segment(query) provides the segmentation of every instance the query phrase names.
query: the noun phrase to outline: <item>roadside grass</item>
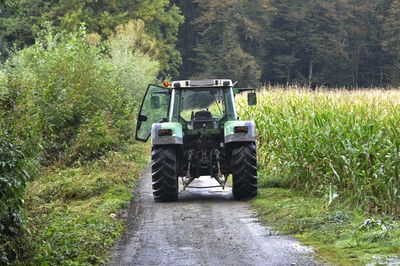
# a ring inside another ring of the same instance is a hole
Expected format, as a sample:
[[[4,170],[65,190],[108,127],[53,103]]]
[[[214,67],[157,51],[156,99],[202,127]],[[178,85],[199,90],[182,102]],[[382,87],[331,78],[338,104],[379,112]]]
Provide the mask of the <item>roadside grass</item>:
[[[391,261],[400,262],[400,222],[387,216],[381,215],[371,216],[342,203],[336,203],[329,205],[327,199],[310,196],[305,196],[300,193],[281,188],[264,188],[259,190],[259,196],[251,202],[257,210],[262,222],[284,234],[291,234],[305,244],[313,247],[322,261],[336,265],[364,265],[370,263],[370,265],[386,265]]]
[[[124,229],[124,221],[119,216],[132,198],[131,192],[140,173],[148,162],[148,146],[139,144],[135,145],[122,152],[109,154],[101,159],[86,165],[72,167],[54,166],[44,170],[43,174],[37,179],[28,185],[26,195],[26,210],[29,221],[27,226],[31,232],[35,255],[32,261],[26,264],[39,265],[96,265],[105,263],[108,251]]]

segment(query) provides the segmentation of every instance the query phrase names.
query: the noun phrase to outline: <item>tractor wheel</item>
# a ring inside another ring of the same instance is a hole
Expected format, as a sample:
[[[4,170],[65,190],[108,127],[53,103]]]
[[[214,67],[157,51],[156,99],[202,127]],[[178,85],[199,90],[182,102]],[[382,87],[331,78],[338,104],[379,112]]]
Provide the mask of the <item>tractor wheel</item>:
[[[176,201],[178,197],[178,187],[177,168],[177,164],[176,153],[174,149],[170,147],[155,147],[152,151],[152,179],[153,197],[156,202],[167,202]]]
[[[231,166],[232,168],[233,184],[232,188],[233,196],[235,200],[240,200],[247,199],[253,197],[257,195],[258,182],[257,175],[257,168],[256,145],[253,143],[247,143],[235,148],[232,152],[232,162]]]

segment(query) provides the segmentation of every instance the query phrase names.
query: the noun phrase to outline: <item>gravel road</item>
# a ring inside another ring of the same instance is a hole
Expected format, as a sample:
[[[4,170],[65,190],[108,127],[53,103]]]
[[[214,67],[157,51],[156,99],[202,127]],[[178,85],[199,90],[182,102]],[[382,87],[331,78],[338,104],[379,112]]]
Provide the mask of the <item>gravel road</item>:
[[[150,169],[147,169],[141,178],[132,203],[127,215],[127,230],[112,252],[111,260],[109,265],[248,265],[319,265],[313,261],[313,250],[301,245],[292,237],[280,235],[261,225],[247,202],[238,202],[233,200],[230,189],[209,189],[203,190],[189,189],[179,194],[179,201],[172,203],[155,203],[152,197]],[[204,186],[214,185],[215,181],[208,177],[202,177],[192,184]]]

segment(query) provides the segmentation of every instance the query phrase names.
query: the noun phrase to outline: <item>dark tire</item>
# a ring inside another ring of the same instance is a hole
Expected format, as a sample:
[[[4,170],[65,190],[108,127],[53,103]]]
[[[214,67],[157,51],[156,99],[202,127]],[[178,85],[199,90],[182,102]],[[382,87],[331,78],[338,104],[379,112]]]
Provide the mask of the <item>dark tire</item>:
[[[152,151],[152,179],[153,197],[156,202],[167,202],[176,201],[178,198],[178,190],[177,165],[176,152],[173,148],[169,147],[155,147]]]
[[[231,163],[233,180],[233,184],[232,188],[233,196],[235,200],[242,200],[251,198],[256,196],[258,187],[257,168],[256,145],[253,143],[246,143],[242,145],[237,147],[232,150],[232,159]]]

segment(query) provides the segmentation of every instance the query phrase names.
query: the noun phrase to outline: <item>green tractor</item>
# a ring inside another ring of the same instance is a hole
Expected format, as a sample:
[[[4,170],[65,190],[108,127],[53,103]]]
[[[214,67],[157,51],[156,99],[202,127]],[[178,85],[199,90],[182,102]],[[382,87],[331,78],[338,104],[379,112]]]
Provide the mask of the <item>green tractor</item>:
[[[136,134],[136,140],[146,142],[151,134],[152,146],[152,183],[154,200],[158,202],[176,201],[178,197],[179,185],[179,178],[181,178],[183,190],[189,187],[195,179],[205,176],[210,176],[218,182],[218,187],[225,188],[228,176],[232,174],[232,191],[234,199],[239,200],[247,199],[257,195],[257,186],[256,130],[254,121],[239,121],[235,110],[234,99],[235,94],[248,91],[248,105],[256,105],[256,93],[251,89],[240,89],[235,87],[231,80],[217,79],[215,80],[195,80],[175,81],[171,83],[165,82],[164,87],[153,85],[149,86],[143,100],[138,119]]]

